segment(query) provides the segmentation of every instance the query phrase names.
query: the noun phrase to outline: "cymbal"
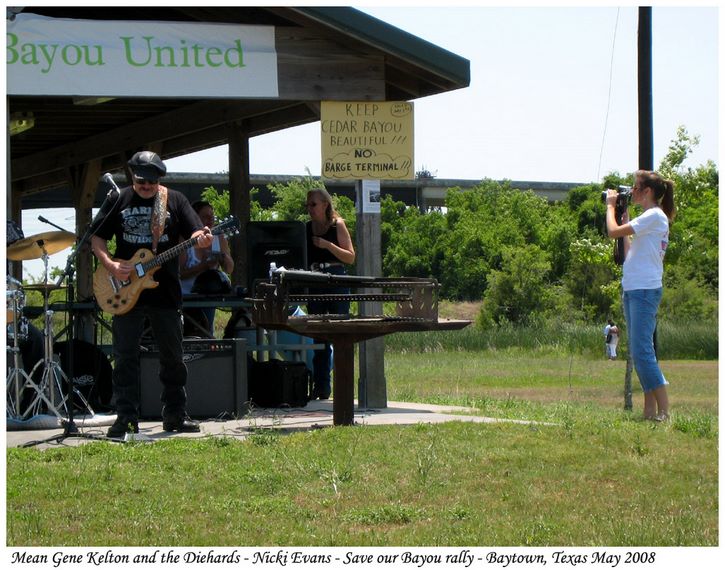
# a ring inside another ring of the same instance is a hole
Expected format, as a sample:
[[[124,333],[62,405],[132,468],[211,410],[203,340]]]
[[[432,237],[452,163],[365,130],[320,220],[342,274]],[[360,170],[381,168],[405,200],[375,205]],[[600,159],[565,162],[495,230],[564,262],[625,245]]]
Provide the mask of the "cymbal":
[[[35,283],[22,286],[24,290],[29,291],[38,291],[47,292],[60,289],[65,289],[67,286],[59,286],[52,282],[46,283]]]
[[[7,258],[14,261],[37,259],[42,257],[44,253],[51,255],[69,247],[75,243],[75,234],[63,231],[49,231],[32,236],[16,241],[7,248]]]

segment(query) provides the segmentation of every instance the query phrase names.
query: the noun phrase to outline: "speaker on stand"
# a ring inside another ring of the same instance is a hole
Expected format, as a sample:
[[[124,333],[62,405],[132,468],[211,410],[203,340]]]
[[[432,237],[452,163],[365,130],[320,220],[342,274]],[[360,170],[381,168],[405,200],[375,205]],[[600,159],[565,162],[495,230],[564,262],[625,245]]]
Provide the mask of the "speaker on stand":
[[[299,221],[282,221],[280,222],[249,222],[247,228],[248,290],[253,294],[255,280],[268,279],[270,263],[274,262],[278,268],[294,269],[303,270],[307,269],[307,256],[306,227],[304,223]]]

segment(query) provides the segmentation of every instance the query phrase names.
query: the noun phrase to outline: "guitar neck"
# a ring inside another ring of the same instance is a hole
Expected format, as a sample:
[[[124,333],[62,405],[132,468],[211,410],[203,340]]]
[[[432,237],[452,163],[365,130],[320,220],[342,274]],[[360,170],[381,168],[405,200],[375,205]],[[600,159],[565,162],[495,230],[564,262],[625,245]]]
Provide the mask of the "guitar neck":
[[[195,237],[180,243],[158,255],[151,260],[143,264],[142,267],[146,270],[155,267],[160,266],[181,254],[181,252],[194,246],[195,246],[198,241],[198,237]]]
[[[178,244],[163,252],[157,256],[141,265],[145,272],[151,268],[157,267],[178,256],[181,252],[194,246],[198,243],[199,237],[194,237]],[[229,218],[224,222],[215,227],[210,230],[212,236],[224,235],[228,232],[232,232],[239,227],[239,222],[234,218]]]

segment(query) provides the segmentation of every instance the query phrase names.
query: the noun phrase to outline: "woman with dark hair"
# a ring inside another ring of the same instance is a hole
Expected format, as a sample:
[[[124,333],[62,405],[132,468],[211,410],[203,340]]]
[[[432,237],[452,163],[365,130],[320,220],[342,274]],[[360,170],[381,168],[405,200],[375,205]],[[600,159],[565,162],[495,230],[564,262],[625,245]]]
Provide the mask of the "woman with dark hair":
[[[349,232],[342,217],[335,211],[330,194],[323,188],[310,190],[307,194],[306,206],[311,219],[307,224],[307,256],[310,270],[343,276],[346,272],[345,266],[355,262],[355,252]],[[326,399],[330,397],[331,390],[330,375],[331,354],[332,350],[329,343],[325,343],[325,349],[315,351],[313,358],[313,374],[314,384],[312,398]],[[330,314],[349,314],[349,301],[309,301],[308,312],[313,315]],[[342,293],[346,291],[329,289],[327,293]]]
[[[644,417],[649,420],[662,421],[669,419],[669,404],[666,387],[668,383],[661,371],[658,363],[654,345],[657,312],[662,296],[663,261],[669,240],[669,227],[675,215],[673,182],[664,179],[656,172],[641,170],[636,172],[631,198],[632,202],[642,207],[643,213],[630,221],[628,211],[623,212],[621,225],[616,222],[615,210],[618,193],[614,190],[607,190],[606,215],[608,235],[613,238],[628,237],[624,241],[625,260],[623,265],[622,296],[624,314],[628,330],[629,349],[644,395]]]

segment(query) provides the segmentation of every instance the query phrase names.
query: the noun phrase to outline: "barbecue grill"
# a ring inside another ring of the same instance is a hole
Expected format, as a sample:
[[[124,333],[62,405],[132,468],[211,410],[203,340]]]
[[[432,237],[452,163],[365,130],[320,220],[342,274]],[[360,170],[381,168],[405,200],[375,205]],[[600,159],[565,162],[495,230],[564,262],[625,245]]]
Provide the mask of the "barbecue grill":
[[[410,332],[436,330],[459,330],[471,323],[467,320],[438,319],[438,295],[439,285],[435,279],[402,277],[398,278],[385,278],[364,276],[332,275],[320,272],[280,269],[272,272],[269,281],[258,282],[255,287],[253,302],[253,318],[258,327],[275,330],[287,330],[298,334],[334,344],[334,358],[333,425],[352,425],[354,421],[354,343],[397,332]],[[290,316],[294,307],[312,300],[330,300],[366,302],[395,302],[395,315],[359,316],[334,314]],[[348,288],[350,293],[343,294],[324,292],[328,289]]]

